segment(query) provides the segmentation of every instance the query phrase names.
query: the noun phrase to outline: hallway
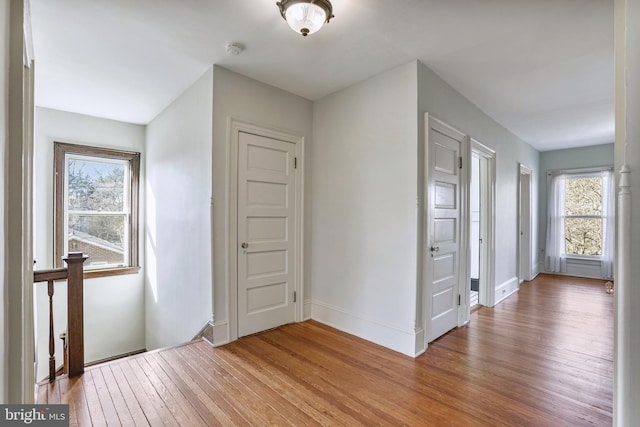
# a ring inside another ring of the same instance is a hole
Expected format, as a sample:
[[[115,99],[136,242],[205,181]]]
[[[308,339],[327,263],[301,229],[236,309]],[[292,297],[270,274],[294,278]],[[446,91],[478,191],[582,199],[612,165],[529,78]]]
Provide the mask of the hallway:
[[[523,283],[519,292],[494,308],[483,307],[473,313],[468,326],[454,330],[432,343],[425,354],[413,359],[312,321],[289,325],[241,339],[228,345],[213,349],[204,342],[189,343],[180,347],[152,352],[87,369],[82,377],[71,380],[64,378],[38,388],[38,403],[70,403],[71,425],[268,425],[474,425],[478,426],[519,425],[611,425],[613,382],[613,297],[606,293],[603,281],[558,276],[540,275],[536,280]]]

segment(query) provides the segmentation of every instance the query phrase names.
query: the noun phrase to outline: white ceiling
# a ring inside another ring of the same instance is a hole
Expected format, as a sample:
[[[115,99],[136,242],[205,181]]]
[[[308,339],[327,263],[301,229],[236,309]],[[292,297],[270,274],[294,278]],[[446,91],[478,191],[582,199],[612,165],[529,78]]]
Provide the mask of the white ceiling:
[[[312,100],[317,99],[386,70],[417,58],[499,123],[541,151],[614,141],[614,109],[613,0],[332,0],[335,18],[319,32],[306,38],[294,33],[281,18],[274,0],[30,0],[36,61],[36,105],[146,125],[214,63]],[[240,56],[227,55],[225,45],[233,40],[246,46]]]

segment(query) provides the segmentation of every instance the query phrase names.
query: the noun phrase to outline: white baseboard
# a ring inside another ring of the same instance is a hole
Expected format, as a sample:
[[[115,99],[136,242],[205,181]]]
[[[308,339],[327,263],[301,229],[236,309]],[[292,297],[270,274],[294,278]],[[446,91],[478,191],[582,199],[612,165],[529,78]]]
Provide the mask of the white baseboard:
[[[519,281],[518,277],[514,277],[509,279],[498,286],[495,291],[495,305],[501,302],[508,297],[518,291]]]
[[[221,346],[230,342],[230,336],[229,323],[226,321],[222,321],[218,322],[214,322],[213,333],[213,343],[214,347]]]
[[[413,357],[417,357],[426,352],[427,348],[426,337],[426,333],[423,328],[419,328],[415,333],[415,341],[414,346],[415,352]]]
[[[533,270],[531,273],[531,279],[529,280],[533,280],[540,274],[541,270],[540,267],[540,263],[534,263],[533,266]]]
[[[303,318],[304,321],[312,319],[311,318],[311,309],[312,301],[308,299],[304,301],[303,315],[304,319]]]
[[[362,315],[349,312],[340,308],[317,301],[310,301],[310,313],[312,319],[345,332],[375,343],[412,357],[416,357],[425,350],[424,330],[410,331],[394,325],[385,324]]]
[[[544,261],[540,261],[538,267],[539,274],[547,273],[546,272]]]
[[[425,334],[424,328],[420,328],[416,331],[408,331],[396,326],[382,323],[358,314],[350,313],[340,308],[312,300],[304,300],[304,320],[312,319],[340,330],[415,358],[426,351]],[[213,343],[215,347],[230,343],[230,329],[227,321],[214,322],[213,331]]]

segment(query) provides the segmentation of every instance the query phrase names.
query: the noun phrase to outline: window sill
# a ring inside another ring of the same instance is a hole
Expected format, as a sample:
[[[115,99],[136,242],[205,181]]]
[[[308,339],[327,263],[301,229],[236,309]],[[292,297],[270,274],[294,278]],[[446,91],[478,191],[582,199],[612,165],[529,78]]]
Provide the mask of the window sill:
[[[98,270],[85,270],[83,273],[83,278],[88,279],[106,277],[133,274],[137,274],[142,267],[137,266],[135,267],[126,267],[114,268]]]

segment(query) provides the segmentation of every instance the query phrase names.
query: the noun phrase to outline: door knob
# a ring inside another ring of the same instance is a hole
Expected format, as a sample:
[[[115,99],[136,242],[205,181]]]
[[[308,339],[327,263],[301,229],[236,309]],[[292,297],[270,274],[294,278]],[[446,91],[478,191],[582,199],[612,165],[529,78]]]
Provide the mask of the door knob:
[[[245,249],[248,248],[249,244],[248,246],[248,243],[244,242],[241,244],[241,248]]]
[[[439,247],[435,246],[433,246],[430,248],[431,252],[439,252]]]

